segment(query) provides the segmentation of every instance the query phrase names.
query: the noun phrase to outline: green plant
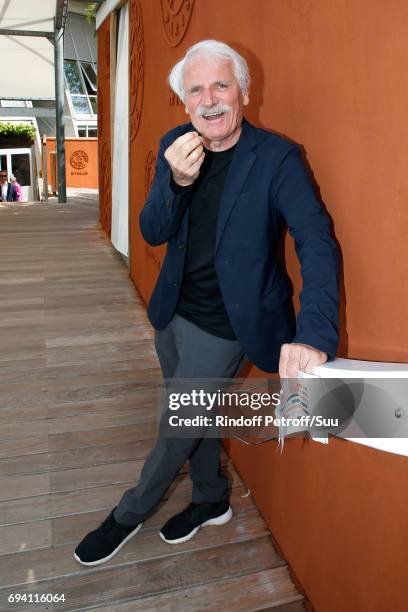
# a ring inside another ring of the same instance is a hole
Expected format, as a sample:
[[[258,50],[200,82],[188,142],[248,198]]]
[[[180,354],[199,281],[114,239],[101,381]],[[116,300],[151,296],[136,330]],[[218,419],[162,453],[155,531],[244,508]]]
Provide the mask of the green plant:
[[[33,140],[36,134],[36,130],[33,126],[25,124],[18,124],[6,123],[0,122],[0,137],[15,137],[22,136]]]
[[[92,2],[87,4],[85,11],[86,11],[85,14],[87,22],[90,23],[95,19],[96,13],[97,4]]]

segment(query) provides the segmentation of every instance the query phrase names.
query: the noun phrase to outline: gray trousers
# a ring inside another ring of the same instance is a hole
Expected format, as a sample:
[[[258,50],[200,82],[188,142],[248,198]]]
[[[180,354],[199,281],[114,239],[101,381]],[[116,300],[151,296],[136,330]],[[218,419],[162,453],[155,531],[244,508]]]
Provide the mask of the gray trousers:
[[[126,525],[134,525],[146,519],[156,507],[186,460],[190,460],[189,474],[193,484],[192,500],[196,503],[208,502],[213,503],[228,499],[228,480],[221,470],[220,461],[221,441],[219,437],[205,437],[204,431],[204,437],[174,438],[159,436],[154,447],[145,461],[138,485],[126,490],[114,512],[114,518],[120,523]],[[155,333],[155,345],[164,379],[230,379],[236,377],[247,358],[238,340],[227,340],[208,333],[189,321],[176,314],[166,328]],[[162,416],[162,421],[169,417],[169,410],[166,406]]]

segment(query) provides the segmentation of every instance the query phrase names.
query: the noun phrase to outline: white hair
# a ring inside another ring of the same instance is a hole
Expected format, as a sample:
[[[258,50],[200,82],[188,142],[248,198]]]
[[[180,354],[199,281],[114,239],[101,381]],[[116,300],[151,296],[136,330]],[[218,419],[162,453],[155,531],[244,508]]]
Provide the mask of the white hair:
[[[176,63],[170,71],[168,79],[170,87],[179,97],[184,102],[184,86],[183,81],[185,64],[194,56],[201,55],[201,56],[214,57],[232,62],[234,74],[243,94],[248,94],[250,79],[248,66],[246,61],[243,57],[227,44],[216,40],[203,40],[189,48],[183,58]]]

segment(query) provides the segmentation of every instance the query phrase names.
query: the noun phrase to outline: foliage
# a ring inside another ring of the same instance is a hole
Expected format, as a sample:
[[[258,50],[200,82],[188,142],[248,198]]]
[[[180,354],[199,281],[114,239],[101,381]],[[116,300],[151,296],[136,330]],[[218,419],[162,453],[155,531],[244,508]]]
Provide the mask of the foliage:
[[[89,24],[91,24],[94,19],[95,19],[96,13],[97,4],[92,2],[87,4],[86,9],[86,19]]]
[[[36,134],[36,130],[33,126],[25,124],[14,124],[10,123],[0,122],[0,137],[19,137],[19,136],[34,140]]]

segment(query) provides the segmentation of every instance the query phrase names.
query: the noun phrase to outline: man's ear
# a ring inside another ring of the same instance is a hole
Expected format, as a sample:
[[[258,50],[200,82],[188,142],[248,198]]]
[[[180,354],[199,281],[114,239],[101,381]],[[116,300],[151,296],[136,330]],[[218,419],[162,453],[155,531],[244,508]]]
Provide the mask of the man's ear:
[[[187,106],[185,106],[185,113],[188,114],[189,114],[189,112]]]
[[[249,98],[248,94],[243,94],[243,105],[245,106],[249,104]]]

